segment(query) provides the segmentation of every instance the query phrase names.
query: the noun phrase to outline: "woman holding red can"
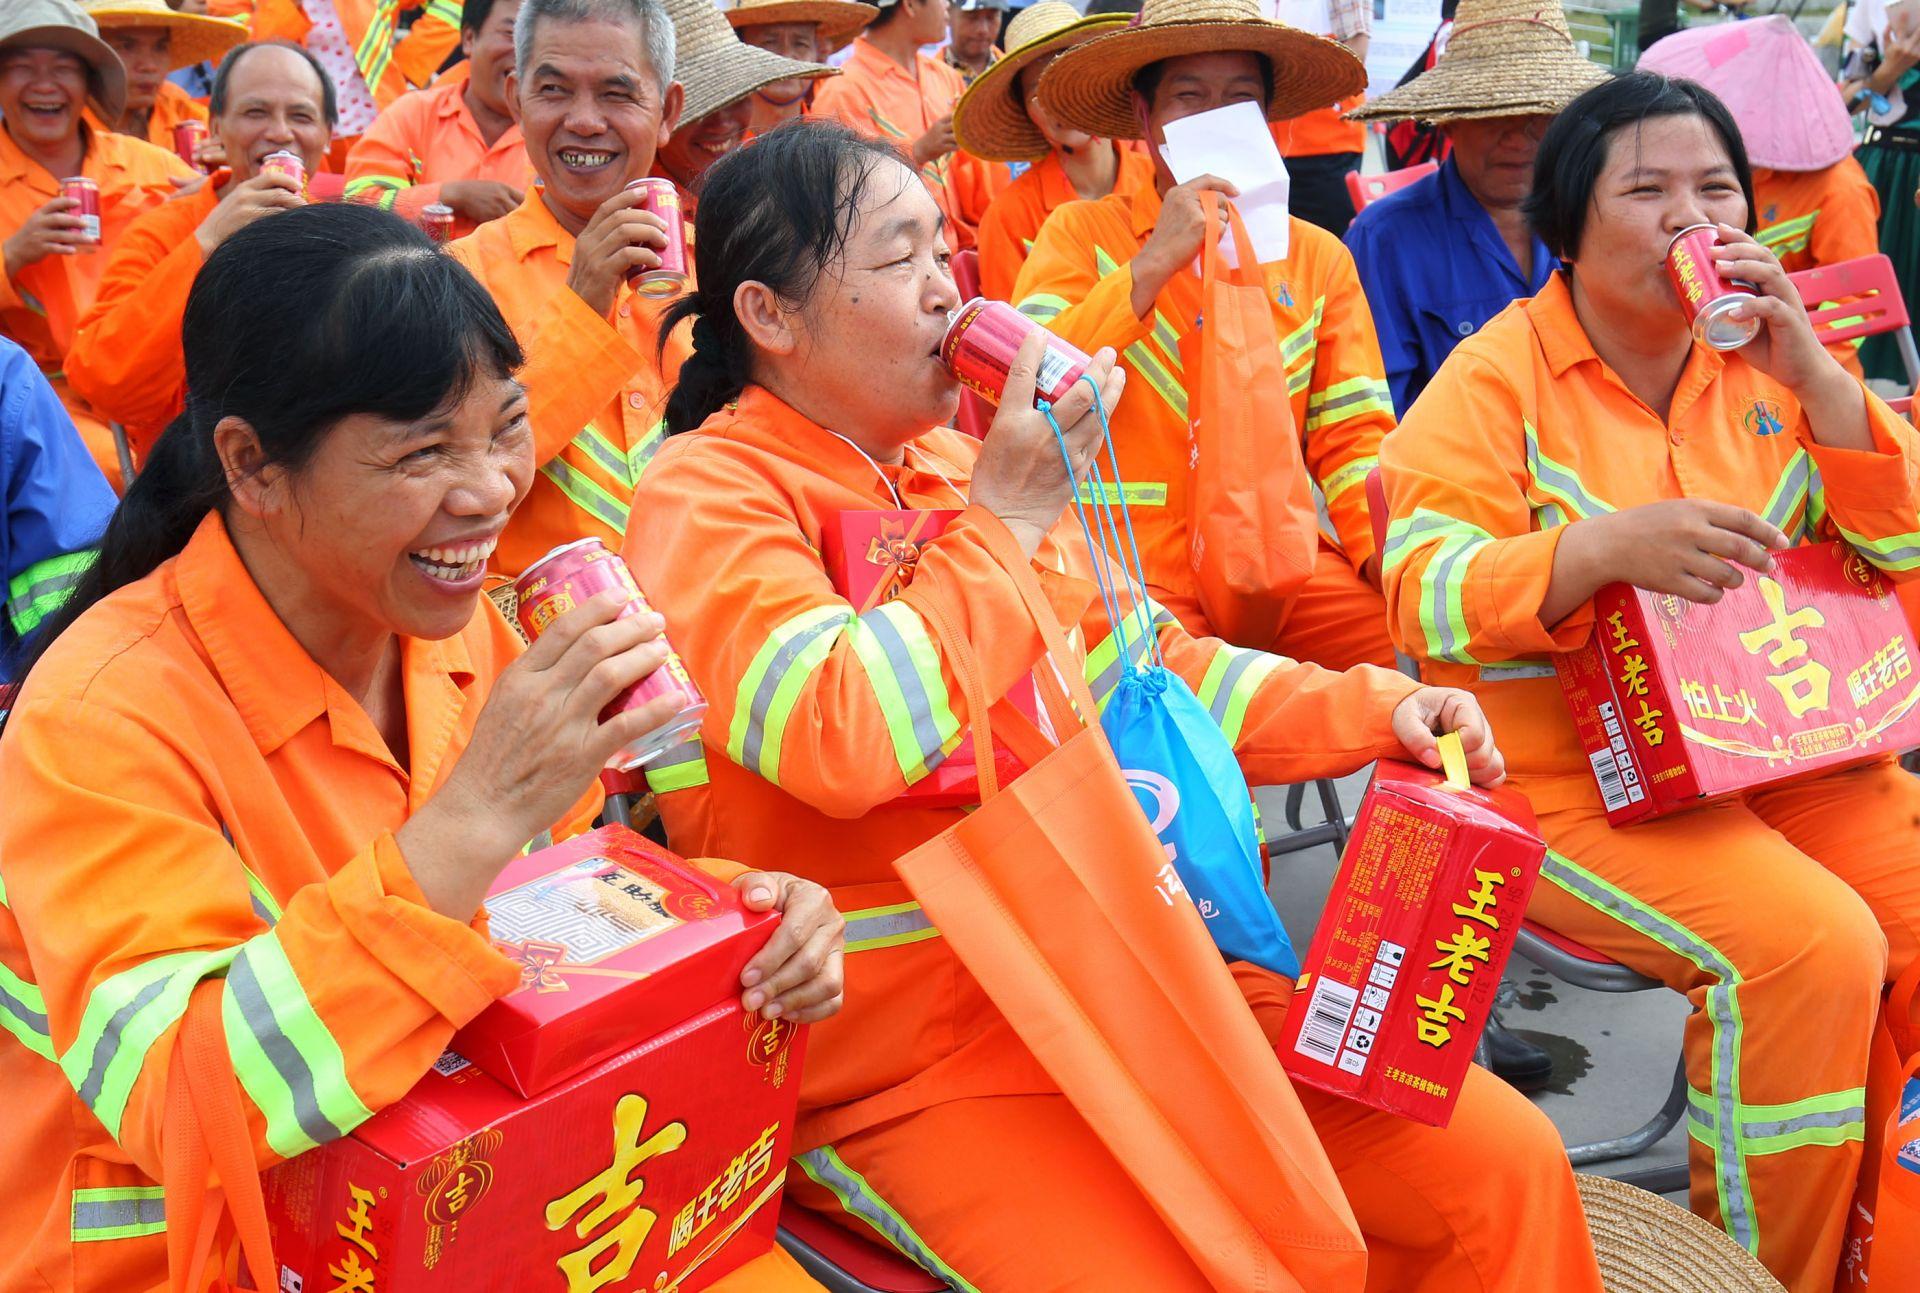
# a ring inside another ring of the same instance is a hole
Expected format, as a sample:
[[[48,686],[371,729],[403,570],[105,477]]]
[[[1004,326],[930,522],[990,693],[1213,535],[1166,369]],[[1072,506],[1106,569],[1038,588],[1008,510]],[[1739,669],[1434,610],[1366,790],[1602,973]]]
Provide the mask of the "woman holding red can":
[[[1768,572],[1770,551],[1840,538],[1895,581],[1920,568],[1920,441],[1817,341],[1802,302],[1772,252],[1747,235],[1752,215],[1750,171],[1738,130],[1721,102],[1696,84],[1638,72],[1602,84],[1569,104],[1542,138],[1526,210],[1539,236],[1569,267],[1454,350],[1381,451],[1390,516],[1384,566],[1396,640],[1429,680],[1472,688],[1501,734],[1514,784],[1530,797],[1550,852],[1528,916],[1690,996],[1686,1037],[1692,1206],[1757,1255],[1793,1293],[1830,1290],[1852,1204],[1865,1118],[1861,1090],[1881,987],[1920,955],[1920,784],[1890,760],[1795,781],[1619,830],[1607,825],[1605,794],[1622,806],[1628,791],[1597,780],[1554,675],[1554,658],[1614,629],[1594,621],[1593,594],[1618,581],[1701,606]],[[1716,319],[1745,343],[1722,351],[1696,325],[1731,282],[1748,292]],[[1808,725],[1850,718],[1847,680],[1836,674],[1804,713]],[[1819,644],[1798,637],[1768,672],[1786,678]],[[1645,761],[1653,742],[1632,726],[1622,736]],[[1702,664],[1702,689],[1735,686]]]

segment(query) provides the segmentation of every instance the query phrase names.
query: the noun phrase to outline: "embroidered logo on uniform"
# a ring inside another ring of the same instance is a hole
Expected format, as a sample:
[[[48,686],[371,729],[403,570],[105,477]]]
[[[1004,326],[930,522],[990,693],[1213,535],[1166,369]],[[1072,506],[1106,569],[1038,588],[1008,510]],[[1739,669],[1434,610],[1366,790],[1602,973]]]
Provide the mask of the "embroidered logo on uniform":
[[[1770,400],[1758,399],[1751,403],[1741,421],[1743,428],[1752,434],[1762,437],[1778,434],[1784,430],[1782,411],[1778,404]]]
[[[1275,288],[1274,297],[1276,304],[1285,308],[1293,308],[1295,303],[1290,284],[1282,283]]]
[[[1778,206],[1775,204],[1767,207],[1764,212],[1762,218],[1762,224],[1772,224],[1778,219]]]

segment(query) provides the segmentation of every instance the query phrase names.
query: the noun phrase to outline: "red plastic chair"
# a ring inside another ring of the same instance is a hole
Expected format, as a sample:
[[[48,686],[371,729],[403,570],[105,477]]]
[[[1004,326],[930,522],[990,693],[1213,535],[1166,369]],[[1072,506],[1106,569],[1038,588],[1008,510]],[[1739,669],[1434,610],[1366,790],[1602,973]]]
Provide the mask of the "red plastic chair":
[[[1363,210],[1368,205],[1437,171],[1438,163],[1428,161],[1396,171],[1364,175],[1358,172],[1349,172],[1345,178],[1355,211]]]
[[[993,406],[972,391],[962,388],[956,423],[958,429],[976,438],[983,439],[992,420]],[[979,259],[977,250],[970,248],[954,255],[951,262],[951,271],[963,302],[980,295]]]
[[[787,1201],[780,1215],[779,1241],[792,1257],[831,1293],[943,1293],[949,1286],[881,1243],[866,1241],[819,1215]]]
[[[307,194],[309,200],[316,202],[326,202],[343,200],[346,181],[344,174],[331,172],[319,172],[308,177]]]
[[[1909,316],[1891,260],[1883,253],[1794,273],[1789,276],[1808,305],[1809,318],[1822,345],[1829,345],[1893,331],[1910,387],[1920,383],[1920,352],[1916,347]]]

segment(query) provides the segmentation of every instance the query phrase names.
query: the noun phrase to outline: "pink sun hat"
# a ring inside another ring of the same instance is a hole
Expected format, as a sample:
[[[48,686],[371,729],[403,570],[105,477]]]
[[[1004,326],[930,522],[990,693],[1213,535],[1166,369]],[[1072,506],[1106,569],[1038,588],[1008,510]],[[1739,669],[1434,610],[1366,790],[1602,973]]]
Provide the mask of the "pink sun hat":
[[[1637,68],[1701,83],[1723,100],[1741,130],[1753,166],[1788,171],[1815,171],[1837,164],[1852,152],[1855,144],[1850,120],[1836,88],[1807,40],[1784,14],[1686,29],[1657,41],[1640,58]]]

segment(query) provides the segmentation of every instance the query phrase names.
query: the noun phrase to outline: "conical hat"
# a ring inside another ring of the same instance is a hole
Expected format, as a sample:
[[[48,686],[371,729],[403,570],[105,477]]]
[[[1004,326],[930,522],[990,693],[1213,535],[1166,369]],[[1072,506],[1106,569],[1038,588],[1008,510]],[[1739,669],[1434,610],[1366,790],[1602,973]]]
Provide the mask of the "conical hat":
[[[954,106],[953,127],[960,150],[989,161],[1018,161],[1041,157],[1050,150],[1046,139],[1028,114],[1019,89],[1019,73],[1040,57],[1128,25],[1129,15],[1111,14],[1084,18],[1065,0],[1042,0],[1020,11],[1008,26],[1005,38],[1008,52],[975,79]]]
[[[1274,94],[1267,106],[1267,120],[1280,121],[1333,104],[1363,89],[1367,78],[1361,61],[1339,42],[1266,19],[1258,0],[1146,0],[1137,18],[1128,26],[1087,41],[1056,58],[1041,79],[1040,95],[1050,112],[1069,125],[1104,138],[1138,139],[1143,131],[1132,104],[1132,80],[1143,67],[1188,54],[1244,51],[1265,57],[1273,68]]]
[[[880,13],[876,6],[845,0],[741,0],[725,11],[724,17],[737,30],[750,26],[791,23],[812,23],[817,26],[822,47],[828,52],[837,50],[853,40]]]
[[[1644,1189],[1605,1178],[1576,1173],[1576,1180],[1605,1289],[1610,1293],[1787,1293],[1759,1261],[1718,1227]]]
[[[837,75],[834,67],[797,61],[745,44],[711,0],[663,0],[676,32],[674,79],[683,86],[684,104],[679,121],[690,123],[737,102],[759,90],[783,80]]]
[[[1790,171],[1821,170],[1849,156],[1854,144],[1850,118],[1819,58],[1789,18],[1778,14],[1747,21],[1707,26],[1679,32],[1658,41],[1642,55],[1637,68],[1698,82],[1720,98],[1735,118],[1753,166]]]
[[[1411,119],[1433,122],[1526,115],[1554,115],[1581,93],[1608,78],[1608,71],[1578,54],[1560,3],[1552,0],[1461,0],[1448,43],[1435,66],[1408,83],[1377,97],[1348,115],[1351,120]]]
[[[163,0],[81,0],[83,8],[96,22],[100,30],[164,27],[171,32],[169,60],[174,70],[220,59],[230,50],[247,39],[247,29],[239,22],[201,15],[176,12]]]

